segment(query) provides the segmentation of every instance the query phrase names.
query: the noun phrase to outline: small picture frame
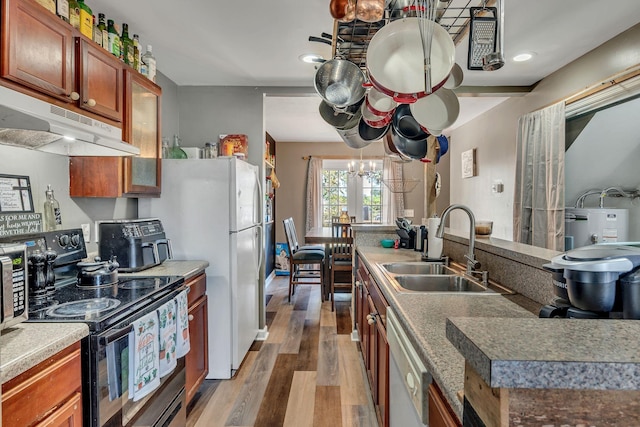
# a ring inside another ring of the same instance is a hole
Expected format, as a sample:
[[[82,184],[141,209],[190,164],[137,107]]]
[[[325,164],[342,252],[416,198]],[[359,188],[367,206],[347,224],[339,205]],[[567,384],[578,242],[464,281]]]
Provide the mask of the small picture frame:
[[[462,178],[468,178],[476,176],[476,148],[461,152],[462,172]]]
[[[30,213],[34,212],[34,208],[30,183],[28,176],[23,176],[0,174],[0,213],[4,214],[11,213]]]

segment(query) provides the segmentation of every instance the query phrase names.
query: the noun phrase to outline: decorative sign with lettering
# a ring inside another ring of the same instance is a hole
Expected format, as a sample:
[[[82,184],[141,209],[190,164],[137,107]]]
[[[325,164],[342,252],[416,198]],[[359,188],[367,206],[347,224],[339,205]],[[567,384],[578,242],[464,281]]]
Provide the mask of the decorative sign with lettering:
[[[42,231],[42,213],[18,213],[16,214],[0,214],[0,237],[12,236],[38,232]]]
[[[30,213],[34,212],[33,202],[29,178],[28,176],[20,176],[0,174],[0,213]]]

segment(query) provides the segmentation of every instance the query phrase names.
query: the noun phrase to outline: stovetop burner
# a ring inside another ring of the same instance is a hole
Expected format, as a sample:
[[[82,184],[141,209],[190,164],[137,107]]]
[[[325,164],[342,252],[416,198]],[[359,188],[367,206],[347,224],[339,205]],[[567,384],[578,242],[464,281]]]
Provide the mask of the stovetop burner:
[[[75,301],[56,305],[47,311],[47,315],[58,318],[77,317],[94,317],[106,311],[112,310],[121,304],[121,301],[111,298],[101,297],[103,298],[97,298]]]

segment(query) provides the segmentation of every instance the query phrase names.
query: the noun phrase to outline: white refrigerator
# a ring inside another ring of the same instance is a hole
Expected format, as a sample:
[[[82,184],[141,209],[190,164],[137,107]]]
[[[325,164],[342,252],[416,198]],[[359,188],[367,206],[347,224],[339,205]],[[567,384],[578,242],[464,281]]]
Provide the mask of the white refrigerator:
[[[162,192],[160,198],[138,199],[138,213],[140,218],[159,217],[172,244],[174,259],[205,260],[210,264],[207,270],[209,374],[206,379],[228,379],[235,373],[259,331],[259,274],[263,255],[261,197],[258,167],[232,157],[221,157],[216,159],[162,159]]]

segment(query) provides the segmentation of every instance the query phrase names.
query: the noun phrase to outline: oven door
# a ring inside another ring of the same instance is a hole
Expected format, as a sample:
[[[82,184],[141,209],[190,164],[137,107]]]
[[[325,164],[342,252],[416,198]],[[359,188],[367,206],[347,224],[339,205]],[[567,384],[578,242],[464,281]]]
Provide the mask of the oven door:
[[[184,426],[186,422],[185,391],[185,370],[184,357],[178,359],[177,366],[171,374],[161,378],[160,386],[141,400],[134,402],[129,396],[129,360],[131,323],[143,315],[157,309],[163,304],[177,295],[185,287],[181,287],[139,311],[125,321],[99,334],[90,336],[88,355],[90,362],[88,377],[89,381],[85,381],[85,408],[90,409],[85,412],[87,425],[100,427],[169,426]]]

